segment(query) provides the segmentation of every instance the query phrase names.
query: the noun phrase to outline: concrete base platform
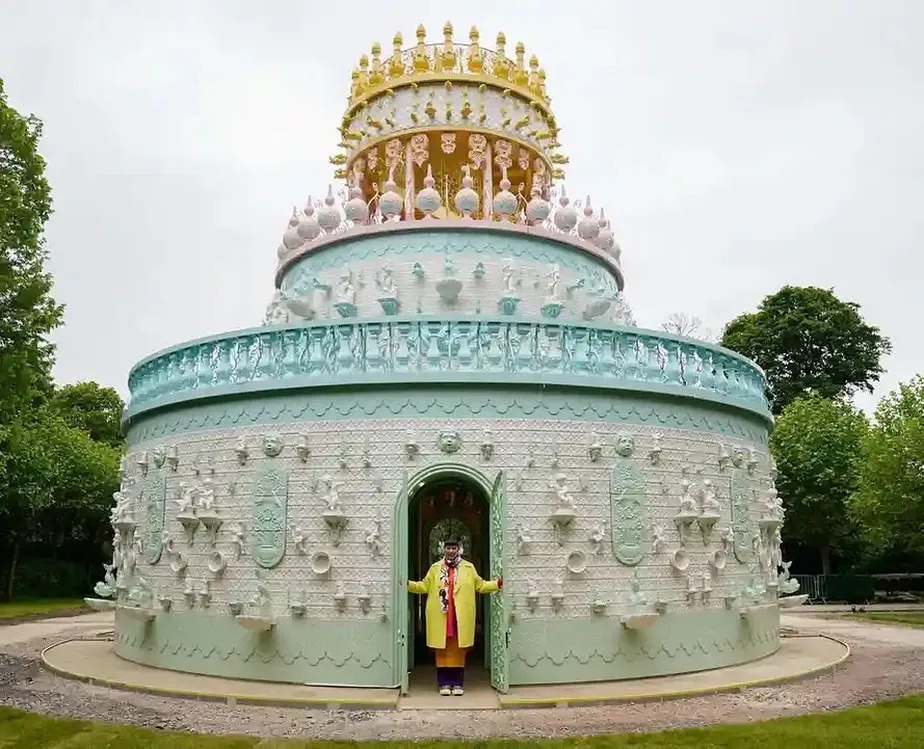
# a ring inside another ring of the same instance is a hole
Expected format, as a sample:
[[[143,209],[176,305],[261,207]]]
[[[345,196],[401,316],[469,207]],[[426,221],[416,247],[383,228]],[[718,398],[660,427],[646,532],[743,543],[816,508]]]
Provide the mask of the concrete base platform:
[[[233,704],[268,704],[323,709],[477,710],[482,709],[581,706],[614,702],[663,700],[744,689],[755,686],[797,679],[835,669],[850,656],[846,643],[824,635],[783,638],[778,652],[753,663],[692,674],[644,679],[584,684],[514,687],[505,695],[498,694],[491,687],[485,672],[473,668],[468,676],[466,694],[461,697],[442,697],[436,693],[432,669],[423,668],[412,674],[410,693],[402,698],[396,689],[330,688],[228,679],[175,672],[144,666],[121,659],[114,653],[111,642],[99,639],[69,640],[47,648],[41,655],[45,667],[55,674],[93,684],[134,691]]]

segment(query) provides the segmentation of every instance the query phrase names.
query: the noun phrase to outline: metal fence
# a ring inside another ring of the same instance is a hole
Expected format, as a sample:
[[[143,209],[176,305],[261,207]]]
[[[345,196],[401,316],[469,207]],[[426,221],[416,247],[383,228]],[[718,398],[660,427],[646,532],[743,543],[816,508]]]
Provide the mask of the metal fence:
[[[825,594],[825,575],[792,575],[791,577],[800,583],[799,593],[808,594],[810,602],[824,601],[826,597]]]
[[[903,594],[911,601],[922,598],[924,591],[924,573],[898,573],[894,574],[859,575],[846,574],[840,575],[793,575],[792,578],[797,580],[800,586],[799,593],[808,594],[809,602],[820,603],[832,602],[856,604],[870,603],[878,599],[892,599]]]

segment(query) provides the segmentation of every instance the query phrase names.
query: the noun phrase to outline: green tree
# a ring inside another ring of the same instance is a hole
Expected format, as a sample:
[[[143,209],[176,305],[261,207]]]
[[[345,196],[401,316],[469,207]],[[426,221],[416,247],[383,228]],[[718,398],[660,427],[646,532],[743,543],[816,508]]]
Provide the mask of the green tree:
[[[863,459],[863,446],[869,427],[865,415],[844,399],[833,399],[814,396],[798,399],[789,404],[777,420],[770,442],[770,448],[777,464],[777,488],[786,508],[784,536],[786,540],[817,550],[823,574],[830,574],[832,554],[856,551],[857,530],[848,512],[849,500],[859,486],[859,474]]]
[[[722,338],[722,345],[749,357],[765,370],[772,397],[774,414],[779,414],[798,397],[809,394],[832,398],[851,395],[860,389],[871,393],[882,372],[881,357],[891,351],[891,343],[878,328],[865,323],[858,304],[839,300],[829,288],[786,286],[763,299],[756,313],[742,314],[727,325]]]
[[[106,444],[92,440],[85,431],[72,427],[52,409],[44,409],[28,419],[6,425],[1,429],[5,450],[0,461],[0,478],[4,484],[3,501],[0,505],[0,525],[4,530],[2,541],[7,547],[4,594],[11,598],[21,550],[27,545],[53,547],[70,540],[101,543],[106,532],[106,519],[114,492],[118,487],[120,451]]]
[[[84,382],[57,388],[49,404],[70,426],[83,430],[94,440],[116,447],[121,447],[124,442],[120,432],[120,423],[125,404],[117,391],[110,387],[103,387],[95,382]]]
[[[52,278],[45,268],[47,254],[42,237],[43,228],[51,212],[50,188],[44,174],[46,164],[37,151],[43,124],[34,117],[21,115],[9,105],[0,78],[0,423],[8,422],[19,408],[32,406],[51,390],[51,371],[54,349],[47,336],[61,321],[63,310],[51,297]]]
[[[883,398],[877,406],[873,425],[865,442],[866,458],[860,473],[860,487],[851,504],[852,512],[861,525],[865,536],[875,547],[902,555],[924,555],[924,377],[918,376]]]

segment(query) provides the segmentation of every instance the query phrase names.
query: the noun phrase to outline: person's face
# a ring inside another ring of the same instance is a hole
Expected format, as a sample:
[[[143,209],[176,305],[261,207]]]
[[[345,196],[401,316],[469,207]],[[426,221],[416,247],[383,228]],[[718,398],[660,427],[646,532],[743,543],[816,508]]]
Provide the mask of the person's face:
[[[456,544],[446,544],[444,547],[444,558],[451,561],[456,558],[458,554],[459,548]]]

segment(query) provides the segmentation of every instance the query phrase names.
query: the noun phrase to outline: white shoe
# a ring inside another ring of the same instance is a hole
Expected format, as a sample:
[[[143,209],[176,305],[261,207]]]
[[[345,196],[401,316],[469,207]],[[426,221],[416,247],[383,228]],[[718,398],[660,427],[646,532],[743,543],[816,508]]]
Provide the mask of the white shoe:
[[[449,696],[453,693],[451,689],[448,687],[441,687],[439,690],[439,694],[442,696]]]
[[[464,694],[464,690],[461,686],[457,686],[452,689],[452,695],[455,696],[463,696]]]

